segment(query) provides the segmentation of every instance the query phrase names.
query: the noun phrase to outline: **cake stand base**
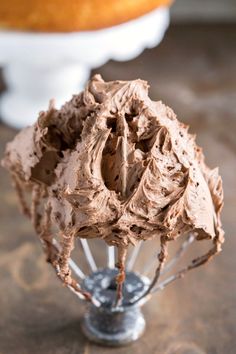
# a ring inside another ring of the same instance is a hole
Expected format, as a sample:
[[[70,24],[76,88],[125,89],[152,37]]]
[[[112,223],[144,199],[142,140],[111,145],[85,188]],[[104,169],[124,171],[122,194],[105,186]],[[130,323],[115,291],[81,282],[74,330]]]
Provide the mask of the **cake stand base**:
[[[56,97],[56,107],[60,108],[65,102],[70,100],[73,94],[80,92],[84,89],[84,85],[89,78],[90,70],[85,65],[75,64],[68,64],[64,63],[63,70],[60,70],[56,67],[45,68],[45,70],[32,66],[21,65],[17,63],[13,63],[3,71],[3,75],[9,89],[1,95],[0,104],[0,115],[2,120],[9,125],[20,129],[25,126],[30,125],[36,120],[39,112],[48,109],[49,100]]]
[[[73,95],[82,90],[89,76],[91,69],[101,66],[110,59],[122,61],[132,59],[141,53],[144,49],[156,46],[161,40],[169,23],[169,8],[159,8],[146,15],[123,24],[106,29],[94,31],[73,33],[38,33],[6,31],[0,31],[0,64],[3,68],[3,73],[7,90],[0,98],[0,116],[3,121],[12,126],[19,128],[34,123],[40,110],[47,109],[49,100],[54,97],[57,109]]]

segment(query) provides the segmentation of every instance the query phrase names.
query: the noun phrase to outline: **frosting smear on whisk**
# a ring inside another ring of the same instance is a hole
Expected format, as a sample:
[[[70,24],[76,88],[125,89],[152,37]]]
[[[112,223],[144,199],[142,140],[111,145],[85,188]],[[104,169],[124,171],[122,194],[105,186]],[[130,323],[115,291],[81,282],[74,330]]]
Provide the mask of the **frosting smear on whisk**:
[[[201,148],[196,145],[194,136],[188,133],[188,127],[178,121],[172,110],[160,101],[154,102],[148,97],[148,84],[141,80],[104,82],[100,75],[95,75],[83,92],[75,96],[59,110],[55,109],[52,101],[47,112],[41,112],[37,121],[34,125],[21,131],[7,147],[3,164],[10,171],[22,202],[23,211],[30,216],[45,247],[49,261],[58,269],[58,274],[63,281],[75,288],[68,264],[75,238],[102,238],[107,244],[118,246],[118,299],[121,299],[121,285],[125,277],[125,261],[128,245],[134,245],[141,240],[161,238],[161,250],[159,254],[159,264],[152,287],[157,280],[167,256],[167,243],[189,232],[193,232],[197,240],[211,239],[213,243],[212,249],[205,255],[193,261],[192,267],[200,265],[220,251],[225,236],[221,227],[220,214],[223,202],[222,182],[217,169],[211,170],[206,166]],[[60,252],[57,252],[50,229],[51,225],[56,225],[61,236]],[[33,203],[29,209],[22,195],[25,189],[32,191]]]

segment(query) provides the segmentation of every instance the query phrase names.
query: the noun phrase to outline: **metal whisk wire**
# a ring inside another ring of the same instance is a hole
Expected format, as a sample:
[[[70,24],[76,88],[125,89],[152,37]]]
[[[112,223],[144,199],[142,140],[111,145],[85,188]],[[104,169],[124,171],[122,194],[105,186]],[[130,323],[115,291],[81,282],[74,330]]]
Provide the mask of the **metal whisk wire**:
[[[189,234],[186,239],[179,248],[176,252],[172,259],[168,262],[161,272],[161,275],[171,271],[172,269],[184,254],[189,246],[191,245],[195,238],[194,234]],[[81,243],[84,256],[92,272],[96,272],[98,269],[91,250],[87,240],[81,239],[78,241]],[[140,241],[136,247],[134,247],[131,253],[126,265],[126,272],[130,272],[132,271],[143,246],[144,241]],[[145,298],[148,298],[150,294],[154,293],[165,288],[169,284],[181,276],[179,274],[177,271],[177,273],[168,277],[164,280],[157,284],[151,289],[147,290],[149,291],[145,293]],[[111,269],[115,269],[115,247],[106,245],[106,249],[107,261],[105,267]],[[71,257],[69,260],[69,265],[71,269],[80,280],[84,280],[86,277],[86,275]],[[157,257],[156,255],[152,255],[151,260],[146,261],[146,263],[143,267],[143,270],[141,276],[146,276],[146,274],[150,272],[151,268],[153,269],[156,263]],[[143,295],[141,298],[135,299],[135,303],[137,303],[143,299]]]
[[[78,264],[70,257],[71,251],[71,245],[67,246],[67,239],[66,235],[59,243],[50,231],[51,225],[51,208],[47,203],[44,207],[44,213],[40,214],[39,210],[40,206],[39,200],[40,186],[35,186],[32,191],[31,207],[29,208],[24,197],[24,192],[18,180],[18,177],[13,175],[13,179],[21,207],[25,215],[30,218],[40,239],[47,256],[48,260],[52,265],[61,281],[81,299],[90,301],[94,306],[99,307],[102,303],[92,294],[81,287],[79,281],[84,281],[87,277]],[[177,279],[183,277],[186,272],[208,261],[215,253],[219,252],[221,243],[219,234],[213,241],[213,245],[208,252],[203,255],[192,260],[190,264],[167,278],[159,282],[160,277],[171,270],[196,238],[194,234],[189,234],[176,253],[168,263],[166,263],[167,255],[167,245],[168,239],[160,239],[161,246],[159,252],[154,254],[146,263],[140,276],[145,278],[154,267],[158,259],[153,279],[147,284],[144,292],[140,295],[133,298],[127,305],[131,305],[143,303],[152,294],[163,289],[168,285]],[[125,274],[132,272],[144,243],[141,240],[133,249],[123,271],[123,276],[125,279]],[[87,240],[80,238],[79,241],[82,247],[83,253],[92,273],[96,273],[98,269],[94,258]],[[117,267],[115,247],[106,245],[106,256],[107,262],[104,268],[113,270]],[[117,280],[117,293],[121,294],[116,298],[120,301],[115,301],[115,306],[121,306],[123,302],[122,286],[124,278],[120,284]],[[66,259],[62,263],[64,268],[64,272],[61,271],[61,267],[57,260],[61,253],[62,247],[68,247]],[[78,281],[67,275],[65,269],[71,270],[79,280]]]

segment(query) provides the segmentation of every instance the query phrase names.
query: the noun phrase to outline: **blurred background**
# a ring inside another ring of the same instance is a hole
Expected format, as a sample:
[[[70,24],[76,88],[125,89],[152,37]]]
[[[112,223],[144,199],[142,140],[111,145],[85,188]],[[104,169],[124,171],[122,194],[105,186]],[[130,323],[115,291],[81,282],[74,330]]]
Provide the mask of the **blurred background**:
[[[181,0],[175,2],[172,7],[171,10],[172,23],[205,23],[203,22],[211,23],[218,22],[216,23],[235,22],[236,18],[236,2],[233,0],[226,0],[222,1],[218,0],[201,0],[197,1],[193,0]]]
[[[80,332],[78,319],[82,311],[75,298],[61,287],[44,262],[44,257],[28,222],[19,213],[15,194],[10,184],[9,176],[2,168],[0,179],[1,204],[0,209],[1,221],[0,244],[0,354],[76,353],[92,354],[109,353],[124,354],[128,353],[173,354],[235,354],[236,302],[235,212],[236,204],[236,115],[236,0],[176,0],[170,8],[170,24],[168,1],[163,5],[165,10],[160,14],[158,7],[153,17],[147,17],[144,23],[141,17],[136,18],[135,27],[122,27],[122,33],[115,34],[120,48],[115,54],[110,44],[100,53],[100,37],[90,32],[88,37],[81,39],[81,34],[71,40],[72,56],[65,56],[65,50],[71,51],[66,34],[61,37],[62,49],[56,49],[65,60],[53,62],[53,67],[47,64],[47,52],[37,63],[22,56],[22,47],[16,44],[30,46],[35,37],[28,40],[29,32],[22,33],[27,37],[17,37],[17,30],[3,26],[4,30],[0,31],[0,94],[0,153],[3,157],[5,144],[15,136],[17,127],[22,127],[37,118],[36,113],[26,117],[30,109],[46,109],[47,95],[58,95],[58,101],[69,93],[57,89],[63,82],[66,89],[70,87],[69,96],[79,90],[90,75],[100,73],[105,80],[141,78],[149,82],[151,99],[162,101],[173,108],[180,120],[190,125],[190,133],[197,133],[197,143],[203,147],[209,167],[219,166],[224,184],[225,204],[223,212],[223,223],[226,234],[226,240],[222,253],[204,268],[199,268],[152,299],[145,308],[148,324],[147,331],[140,341],[127,348],[112,349],[98,347],[89,343]],[[132,41],[138,33],[142,33],[142,41],[136,41],[131,53],[122,36]],[[97,49],[82,57],[79,44],[87,50],[87,41],[92,41]],[[45,46],[45,37],[37,39],[39,46]],[[50,37],[48,45],[51,49],[57,39]],[[7,5],[2,12],[0,4],[0,28],[2,20],[1,14],[6,14]],[[99,66],[96,60],[96,52],[101,55]],[[48,82],[55,79],[55,86],[48,87]],[[114,42],[112,33],[109,42]],[[79,43],[76,49],[74,40]],[[117,38],[122,38],[121,44]]]

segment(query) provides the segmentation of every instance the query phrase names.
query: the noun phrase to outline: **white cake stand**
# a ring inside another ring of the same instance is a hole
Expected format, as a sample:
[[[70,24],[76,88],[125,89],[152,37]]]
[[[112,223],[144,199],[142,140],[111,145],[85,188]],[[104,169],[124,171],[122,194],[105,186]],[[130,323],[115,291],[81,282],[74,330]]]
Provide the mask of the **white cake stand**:
[[[70,33],[55,33],[49,34],[7,31],[0,31],[0,64],[3,68],[3,74],[8,90],[0,97],[0,117],[6,123],[17,128],[21,128],[34,122],[39,111],[47,108],[49,100],[54,97],[58,108],[74,94],[81,90],[89,76],[91,69],[100,66],[110,59],[121,61],[129,60],[137,56],[146,48],[154,47],[161,41],[169,23],[169,13],[168,8],[158,8],[158,9],[138,19],[107,29],[86,32]]]

